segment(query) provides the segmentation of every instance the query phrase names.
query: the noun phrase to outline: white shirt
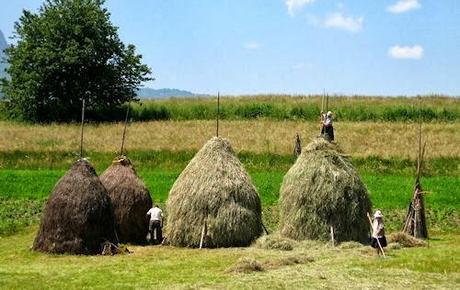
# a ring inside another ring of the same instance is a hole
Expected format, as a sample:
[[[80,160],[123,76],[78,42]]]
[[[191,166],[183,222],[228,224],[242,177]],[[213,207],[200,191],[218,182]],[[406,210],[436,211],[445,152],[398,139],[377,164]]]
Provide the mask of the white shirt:
[[[372,237],[377,238],[379,238],[383,236],[384,234],[384,227],[383,222],[380,222],[376,219],[375,218],[372,225],[373,231]]]
[[[327,116],[324,122],[324,125],[327,126],[332,126],[333,120],[332,121],[332,116],[329,116],[328,118]]]
[[[161,221],[162,219],[162,210],[160,208],[156,207],[152,208],[147,212],[147,215],[150,215],[150,220],[153,221]]]

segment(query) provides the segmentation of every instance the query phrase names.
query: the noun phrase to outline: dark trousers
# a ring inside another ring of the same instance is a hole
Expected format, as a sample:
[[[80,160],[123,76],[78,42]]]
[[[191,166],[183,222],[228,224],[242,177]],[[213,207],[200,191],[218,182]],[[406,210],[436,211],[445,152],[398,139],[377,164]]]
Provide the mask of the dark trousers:
[[[163,241],[162,230],[161,222],[157,220],[151,221],[153,220],[150,220],[149,225],[149,231],[151,235],[151,239],[155,244],[159,244]],[[155,235],[156,232],[156,237]]]
[[[321,130],[321,134],[323,135],[327,135],[327,137],[329,140],[330,141],[334,141],[334,131],[333,126],[322,126]]]

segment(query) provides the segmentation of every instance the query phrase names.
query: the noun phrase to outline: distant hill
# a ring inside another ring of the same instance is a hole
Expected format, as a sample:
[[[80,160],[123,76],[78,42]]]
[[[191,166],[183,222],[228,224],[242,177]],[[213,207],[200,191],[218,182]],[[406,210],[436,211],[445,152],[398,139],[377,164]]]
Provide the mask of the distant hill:
[[[137,94],[139,98],[144,99],[148,99],[150,98],[155,99],[160,98],[179,97],[191,97],[195,96],[195,94],[191,92],[183,90],[166,88],[160,89],[144,88],[140,88]]]

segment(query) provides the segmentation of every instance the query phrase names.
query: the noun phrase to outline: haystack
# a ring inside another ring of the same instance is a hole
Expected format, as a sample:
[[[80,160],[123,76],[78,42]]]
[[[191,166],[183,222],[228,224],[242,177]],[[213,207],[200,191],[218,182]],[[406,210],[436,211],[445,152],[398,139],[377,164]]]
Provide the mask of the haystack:
[[[111,202],[106,190],[100,181],[93,167],[86,160],[78,160],[71,168],[57,183],[45,206],[39,230],[34,242],[33,249],[39,252],[81,254],[98,254],[102,252],[101,244],[108,241],[117,245],[114,223],[114,217]]]
[[[114,159],[111,166],[100,176],[100,180],[107,190],[114,209],[115,219],[115,224],[119,240],[123,243],[144,243],[148,232],[148,220],[146,216],[147,211],[152,207],[152,200],[149,192],[142,180],[138,176],[130,160],[126,156],[121,156]]]
[[[352,240],[363,242],[368,241],[369,223],[365,214],[371,210],[371,204],[367,190],[349,159],[338,146],[319,137],[305,147],[296,162],[285,176],[280,191],[281,216],[280,225],[281,235],[298,240],[309,239],[330,240],[331,225],[337,242]]]
[[[262,233],[261,204],[258,194],[249,176],[236,156],[228,140],[218,137],[214,137],[206,143],[190,162],[178,178],[171,189],[167,203],[168,218],[167,223],[167,237],[170,244],[177,246],[198,247],[204,235],[203,244],[207,247],[227,247],[248,246]]]

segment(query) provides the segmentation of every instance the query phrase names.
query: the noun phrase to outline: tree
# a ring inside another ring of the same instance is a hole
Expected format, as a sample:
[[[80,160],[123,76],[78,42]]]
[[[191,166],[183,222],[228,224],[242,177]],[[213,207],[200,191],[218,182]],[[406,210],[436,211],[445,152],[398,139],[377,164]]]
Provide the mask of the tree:
[[[11,79],[2,78],[2,89],[5,94],[7,115],[11,118],[37,122],[78,120],[80,114],[82,99],[85,98],[88,112],[98,112],[118,107],[128,101],[135,99],[137,89],[144,81],[153,80],[148,76],[152,73],[149,67],[141,63],[142,56],[137,54],[133,45],[125,46],[118,36],[116,27],[110,22],[110,13],[103,6],[105,0],[46,0],[36,14],[25,10],[16,24],[14,37],[18,42],[6,49],[6,57],[10,65],[7,70]]]

